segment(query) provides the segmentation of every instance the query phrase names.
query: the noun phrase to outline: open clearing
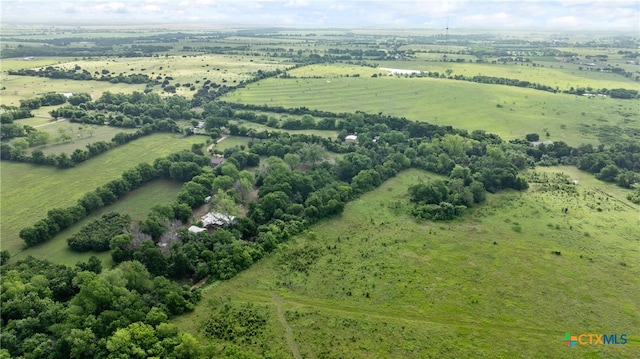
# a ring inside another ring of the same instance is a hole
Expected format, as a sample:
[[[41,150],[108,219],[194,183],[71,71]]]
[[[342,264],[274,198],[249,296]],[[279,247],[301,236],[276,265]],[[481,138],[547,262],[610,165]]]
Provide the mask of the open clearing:
[[[19,230],[46,216],[46,212],[53,208],[71,206],[86,193],[120,176],[124,170],[131,168],[142,162],[152,163],[154,159],[182,150],[190,149],[191,144],[205,142],[201,136],[184,137],[173,134],[154,134],[139,139],[109,151],[70,169],[61,169],[14,162],[2,161],[1,191],[2,213],[1,223],[2,233],[2,248],[14,253],[22,248],[23,242],[18,236]]]
[[[109,251],[101,253],[91,252],[79,253],[71,250],[67,245],[67,239],[79,231],[84,226],[95,219],[99,218],[103,214],[111,211],[130,215],[133,223],[145,219],[153,206],[173,201],[182,185],[178,182],[162,180],[157,180],[143,186],[129,193],[111,205],[102,208],[71,227],[63,231],[48,241],[37,246],[29,248],[15,254],[13,260],[20,260],[30,255],[39,258],[45,258],[53,262],[72,266],[79,261],[85,261],[92,255],[98,255],[102,260],[105,267],[113,263]]]
[[[449,125],[470,130],[483,130],[500,135],[504,139],[524,138],[527,133],[539,133],[544,140],[561,141],[576,146],[582,143],[596,143],[612,141],[605,136],[615,127],[619,128],[617,138],[637,138],[640,127],[640,109],[636,100],[592,99],[582,96],[558,94],[523,88],[499,85],[490,85],[435,78],[355,77],[335,74],[331,77],[321,78],[267,79],[238,90],[223,97],[225,101],[262,105],[290,107],[304,107],[335,112],[353,112],[359,110],[371,113],[382,113],[440,125]],[[375,69],[364,67],[361,73]],[[585,124],[590,125],[589,131],[585,131]]]
[[[582,178],[575,195],[547,192],[534,183],[526,193],[508,192],[490,196],[486,203],[461,220],[444,223],[419,223],[389,205],[407,203],[407,186],[432,175],[416,170],[409,170],[386,182],[378,189],[349,204],[341,216],[315,225],[304,235],[297,236],[270,256],[232,279],[205,288],[203,302],[194,312],[174,319],[181,328],[195,334],[211,311],[225,303],[235,305],[250,302],[269,311],[264,346],[248,346],[257,353],[281,353],[287,342],[284,328],[278,319],[278,306],[281,305],[302,357],[513,357],[539,357],[572,358],[578,356],[633,358],[640,356],[640,337],[633,331],[640,326],[640,307],[636,296],[640,283],[638,217],[639,206],[628,204],[616,187],[587,178],[588,174],[574,173]],[[565,331],[580,333],[629,333],[629,345],[578,346],[570,350],[561,344]],[[282,260],[296,253],[305,264],[304,271],[295,271]],[[549,173],[567,168],[547,168],[539,172]],[[602,211],[586,205],[598,203]],[[283,297],[280,304],[275,294]]]

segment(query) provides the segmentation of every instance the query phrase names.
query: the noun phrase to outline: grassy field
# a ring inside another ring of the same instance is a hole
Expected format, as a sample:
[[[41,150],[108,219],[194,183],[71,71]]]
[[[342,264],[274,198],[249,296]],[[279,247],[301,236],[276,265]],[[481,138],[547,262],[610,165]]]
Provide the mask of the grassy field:
[[[407,171],[348,205],[341,216],[315,225],[304,235],[297,236],[270,256],[231,280],[204,287],[203,300],[194,312],[173,320],[182,329],[202,336],[201,325],[226,302],[237,309],[250,302],[266,314],[265,332],[254,343],[244,346],[259,355],[275,353],[274,357],[283,357],[283,345],[290,348],[285,357],[324,357],[373,358],[550,357],[559,358],[592,357],[637,358],[640,354],[640,306],[637,299],[640,283],[638,217],[639,206],[632,205],[622,197],[624,191],[574,169],[565,167],[539,169],[551,178],[554,171],[567,171],[572,178],[581,178],[574,194],[560,191],[550,192],[543,185],[535,184],[525,193],[508,192],[490,196],[487,203],[475,209],[465,219],[444,223],[418,222],[399,209],[407,203],[407,186],[432,175],[416,170]],[[578,346],[570,349],[561,344],[565,333],[628,333],[628,345]],[[297,259],[297,271],[289,264]],[[214,340],[219,345],[229,344]]]
[[[47,259],[53,262],[72,266],[79,261],[85,261],[92,255],[97,255],[102,259],[104,267],[112,264],[110,252],[99,253],[91,252],[80,253],[70,250],[66,240],[86,225],[103,214],[112,211],[130,215],[133,222],[145,219],[150,209],[156,205],[174,201],[182,185],[178,182],[159,180],[147,184],[142,187],[131,192],[113,204],[100,210],[71,227],[67,229],[48,241],[35,247],[31,247],[15,254],[12,260],[20,260],[30,255],[39,258]]]
[[[2,175],[0,185],[2,189],[0,199],[2,207],[1,228],[1,247],[15,253],[22,248],[23,242],[18,236],[20,229],[31,225],[37,220],[45,217],[48,210],[53,208],[71,206],[86,193],[120,176],[124,170],[131,168],[142,162],[152,163],[154,159],[181,150],[190,149],[191,144],[204,142],[203,138],[195,136],[185,138],[171,134],[154,134],[137,140],[109,151],[73,168],[64,170],[49,167],[3,161],[0,163]]]
[[[120,128],[116,127],[104,126],[86,125],[75,123],[71,123],[66,120],[61,122],[48,122],[45,124],[37,125],[38,130],[46,132],[50,134],[50,143],[44,146],[39,146],[30,148],[31,151],[36,150],[41,150],[44,154],[59,153],[63,153],[71,154],[76,149],[86,150],[86,145],[100,141],[110,142],[115,135],[122,132],[129,133],[135,132],[137,129]],[[58,141],[59,133],[59,129],[63,129],[69,134],[73,136],[73,141],[64,143]]]
[[[32,60],[25,60],[22,58],[8,58],[0,60],[0,71],[6,71],[24,69],[39,67],[50,66],[58,65],[73,60],[73,58],[61,57],[39,57]]]
[[[590,99],[586,97],[551,93],[529,89],[498,85],[491,85],[441,79],[426,78],[364,77],[365,71],[375,70],[370,68],[362,68],[360,77],[339,77],[340,65],[323,69],[321,64],[317,70],[304,68],[291,71],[291,75],[328,74],[326,78],[285,79],[273,78],[264,80],[224,96],[225,101],[252,104],[291,107],[305,107],[336,112],[354,112],[358,110],[406,117],[411,120],[423,121],[441,125],[449,125],[470,130],[485,130],[499,135],[505,139],[522,138],[528,133],[539,133],[544,140],[563,141],[572,144],[610,142],[606,135],[616,129],[616,140],[626,137],[637,138],[637,131],[640,127],[640,110],[636,100]],[[354,73],[350,67],[343,74]]]
[[[282,132],[286,132],[292,134],[304,134],[320,136],[319,137],[336,139],[338,135],[338,131],[324,130],[292,130],[277,128],[268,127],[268,126],[252,122],[241,120],[231,120],[230,123],[245,127],[254,129],[259,132],[264,130],[271,131]]]
[[[0,92],[1,103],[5,105],[16,106],[20,105],[19,100],[32,98],[48,92],[65,93],[89,93],[93,99],[99,98],[103,92],[108,91],[115,93],[130,93],[144,90],[144,84],[133,85],[120,83],[118,84],[113,84],[106,81],[82,81],[59,79],[54,79],[26,76],[17,76],[2,74],[2,85],[5,89]],[[32,112],[35,114],[40,114],[45,115],[54,107],[42,107]]]
[[[233,148],[237,146],[243,146],[241,145],[247,146],[250,139],[246,137],[236,136],[227,136],[227,137],[217,143],[212,149],[217,149],[215,150],[223,151],[228,148]]]

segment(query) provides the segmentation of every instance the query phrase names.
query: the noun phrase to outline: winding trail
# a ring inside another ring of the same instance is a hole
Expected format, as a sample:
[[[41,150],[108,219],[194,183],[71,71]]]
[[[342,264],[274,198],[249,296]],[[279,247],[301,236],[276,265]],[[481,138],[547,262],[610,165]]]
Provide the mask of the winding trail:
[[[295,359],[302,359],[302,356],[300,354],[299,349],[294,337],[293,332],[291,327],[287,321],[285,316],[283,306],[283,301],[279,294],[274,294],[273,300],[276,305],[277,309],[277,315],[280,322],[285,329],[285,335],[286,341],[291,350],[293,355]]]
[[[67,121],[68,120],[63,118],[55,121],[49,122],[47,123],[34,126],[32,127],[37,128],[42,127],[50,125],[61,122]],[[33,116],[35,117],[53,119],[52,117],[40,115]]]

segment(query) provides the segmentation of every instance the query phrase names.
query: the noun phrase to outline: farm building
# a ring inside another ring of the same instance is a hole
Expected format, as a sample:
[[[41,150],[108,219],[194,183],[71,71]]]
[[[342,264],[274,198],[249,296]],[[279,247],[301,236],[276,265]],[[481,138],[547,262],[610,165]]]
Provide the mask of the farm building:
[[[225,226],[234,222],[236,217],[235,216],[227,215],[217,212],[214,213],[210,212],[200,218],[203,220],[203,226],[207,228],[212,227],[220,227]]]
[[[345,143],[356,143],[357,141],[357,136],[355,135],[347,135],[345,138]]]

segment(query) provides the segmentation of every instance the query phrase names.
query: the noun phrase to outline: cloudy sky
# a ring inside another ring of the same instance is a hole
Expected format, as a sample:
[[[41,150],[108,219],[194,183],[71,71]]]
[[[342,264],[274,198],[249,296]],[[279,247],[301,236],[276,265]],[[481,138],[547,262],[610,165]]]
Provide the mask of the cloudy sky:
[[[84,24],[97,23],[143,23],[282,26],[301,27],[359,27],[442,28],[448,24],[452,28],[517,29],[614,30],[640,32],[640,0],[558,0],[554,1],[538,0],[529,1],[489,0],[395,0],[379,1],[349,0],[186,0],[121,0],[117,1],[93,0],[0,0],[0,21],[4,24],[19,22],[28,23]]]

